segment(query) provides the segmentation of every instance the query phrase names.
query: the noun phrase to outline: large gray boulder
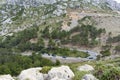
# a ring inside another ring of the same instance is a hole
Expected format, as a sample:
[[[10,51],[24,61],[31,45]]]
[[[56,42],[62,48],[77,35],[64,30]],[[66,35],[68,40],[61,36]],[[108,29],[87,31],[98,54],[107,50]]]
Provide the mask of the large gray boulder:
[[[12,76],[8,74],[9,75],[0,75],[0,80],[14,80]]]
[[[83,76],[82,80],[99,80],[92,75],[92,74],[87,74]]]
[[[72,79],[74,76],[74,74],[68,66],[62,66],[60,67],[55,67],[51,69],[48,73],[48,76],[49,80],[72,80]]]
[[[18,80],[44,80],[44,78],[42,73],[40,73],[40,69],[41,70],[43,69],[40,67],[36,68],[32,68],[28,69],[22,71],[18,77]]]
[[[48,74],[45,74],[41,73],[42,68],[41,67],[35,68],[30,68],[22,71],[18,77],[18,80],[71,80],[74,76],[74,74],[68,66],[63,66],[59,67],[53,67],[49,72],[48,70]]]
[[[79,66],[78,69],[80,71],[93,71],[95,69],[90,65],[86,64],[82,66]]]

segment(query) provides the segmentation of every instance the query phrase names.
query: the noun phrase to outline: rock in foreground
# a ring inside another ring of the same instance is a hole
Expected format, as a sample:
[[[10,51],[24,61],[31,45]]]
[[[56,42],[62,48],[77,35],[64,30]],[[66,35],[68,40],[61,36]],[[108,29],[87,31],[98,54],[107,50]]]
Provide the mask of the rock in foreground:
[[[95,69],[93,67],[87,64],[86,64],[82,66],[79,66],[78,69],[80,71],[93,71]]]
[[[92,74],[87,74],[83,76],[82,80],[99,80],[92,75]]]
[[[0,80],[14,80],[11,75],[7,74],[9,75],[0,75]]]
[[[28,69],[22,71],[18,77],[18,80],[72,80],[72,79],[74,76],[74,74],[68,66],[62,66],[60,67],[53,67],[50,71],[49,69],[48,74],[41,73],[42,68],[40,67],[36,68],[32,68]]]
[[[40,71],[41,70],[43,69],[40,67],[36,68],[32,68],[25,70],[22,71],[18,77],[18,80],[44,80],[42,72],[41,74]]]
[[[63,66],[59,67],[55,67],[51,69],[48,73],[49,80],[57,80],[55,79],[57,76],[58,80],[71,80],[74,76],[74,74],[68,66]]]

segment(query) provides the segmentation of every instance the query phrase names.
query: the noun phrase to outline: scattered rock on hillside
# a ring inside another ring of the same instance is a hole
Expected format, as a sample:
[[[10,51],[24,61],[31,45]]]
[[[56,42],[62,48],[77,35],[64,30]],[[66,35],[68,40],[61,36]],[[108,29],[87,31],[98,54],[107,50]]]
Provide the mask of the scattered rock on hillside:
[[[60,67],[55,67],[51,69],[48,73],[49,80],[71,80],[74,76],[74,74],[68,66],[62,66]]]
[[[114,64],[106,64],[105,66],[111,67],[115,67]]]
[[[44,80],[43,74],[39,72],[41,71],[39,70],[42,70],[42,68],[40,67],[36,68],[32,68],[25,70],[22,71],[18,77],[18,80]]]
[[[95,69],[93,67],[87,64],[86,64],[82,66],[79,66],[78,69],[80,71],[93,71]]]
[[[92,74],[87,74],[83,76],[82,80],[99,80],[92,75]]]
[[[7,74],[9,75],[0,75],[0,80],[14,80],[11,75]]]

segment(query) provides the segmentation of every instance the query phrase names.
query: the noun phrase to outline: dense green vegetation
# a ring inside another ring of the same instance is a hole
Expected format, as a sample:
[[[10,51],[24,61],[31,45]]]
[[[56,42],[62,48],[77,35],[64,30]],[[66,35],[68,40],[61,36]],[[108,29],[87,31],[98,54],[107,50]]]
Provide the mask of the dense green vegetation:
[[[119,53],[120,51],[120,45],[117,45],[114,50],[117,52],[115,53]]]
[[[76,57],[80,57],[85,58],[89,56],[90,55],[85,52],[80,52],[76,50],[70,50],[66,48],[56,48],[50,49],[49,47],[46,51],[45,49],[46,52],[44,53],[47,53],[55,55],[66,56],[66,57],[69,56]]]
[[[120,68],[119,67],[113,68],[115,67],[111,68],[113,67],[109,67],[109,69],[106,69],[106,68],[103,70],[98,70],[95,75],[97,76],[99,80],[119,80],[120,78]]]
[[[99,42],[99,40],[95,40],[99,37],[100,37],[101,33],[104,33],[106,31],[103,29],[98,29],[91,25],[81,25],[83,26],[78,26],[72,29],[70,29],[72,30],[68,33],[71,34],[69,37],[70,39],[67,38],[62,41],[64,44],[64,42],[71,43],[71,44],[81,46],[92,47],[96,46]],[[72,34],[77,33],[78,31],[78,34],[77,34],[73,36],[72,36]],[[70,37],[71,35],[72,37]]]
[[[26,29],[13,35],[14,36],[7,36],[5,39],[1,38],[0,49],[2,49],[11,50],[11,53],[16,53],[16,52],[18,53],[30,50],[38,52],[39,50],[39,52],[51,54],[51,53],[57,55],[64,56],[68,56],[83,57],[88,57],[89,55],[87,53],[81,52],[75,50],[73,51],[66,48],[57,48],[62,44],[58,41],[65,39],[64,38],[69,36],[69,32],[63,31],[61,31],[57,28],[50,33],[49,29],[47,26],[42,32],[42,36],[40,37],[38,37],[38,27],[34,25],[34,26],[28,29]],[[37,42],[36,43],[32,43],[31,44],[30,39],[34,39],[35,37],[37,40]],[[46,49],[45,46],[44,40],[47,39],[49,40],[47,47],[48,46]],[[2,53],[3,50],[0,52]]]
[[[109,49],[107,50],[105,50],[100,52],[102,55],[102,57],[109,56],[111,55],[111,53]]]
[[[69,31],[66,31],[62,30],[59,28],[52,29],[50,32],[49,27],[48,25],[42,32],[42,37],[44,38],[56,40],[56,39],[60,41],[62,45],[63,43],[63,45],[66,44],[70,44],[68,43],[79,46],[94,47],[97,45],[98,45],[99,41],[99,40],[96,39],[99,38],[100,38],[101,34],[106,32],[105,29],[98,29],[95,27],[91,25],[80,25],[82,26],[77,25],[79,26],[75,27]],[[76,33],[79,33],[75,35],[72,35]]]
[[[4,38],[4,41],[2,38],[0,44],[0,48],[5,48],[12,49],[14,52],[14,50],[17,51],[18,50],[22,52],[28,50],[35,50],[35,51],[41,48],[41,45],[38,44],[41,42],[39,42],[36,44],[29,43],[31,42],[29,40],[33,38],[36,38],[37,37],[37,33],[38,27],[34,26],[32,28],[23,30],[23,31],[16,33],[12,36],[6,36],[8,37]]]
[[[94,74],[99,80],[119,80],[120,78],[120,71],[119,62],[120,58],[116,58],[116,59],[104,61],[97,63],[95,67],[96,71],[95,69]],[[102,64],[102,62],[103,62],[103,63]]]
[[[42,66],[40,67],[47,66],[54,66],[57,65],[53,63],[49,60],[42,58],[40,54],[36,54],[34,53],[30,56],[23,56],[19,54],[4,53],[2,54],[0,54],[0,74],[5,74],[18,75],[22,70],[32,67],[38,67]]]
[[[59,29],[61,28],[56,28],[51,31],[49,30],[49,26],[45,27],[45,28],[42,32],[42,36],[43,38],[56,39],[60,39],[60,40],[65,38],[65,37],[69,36],[69,32]]]

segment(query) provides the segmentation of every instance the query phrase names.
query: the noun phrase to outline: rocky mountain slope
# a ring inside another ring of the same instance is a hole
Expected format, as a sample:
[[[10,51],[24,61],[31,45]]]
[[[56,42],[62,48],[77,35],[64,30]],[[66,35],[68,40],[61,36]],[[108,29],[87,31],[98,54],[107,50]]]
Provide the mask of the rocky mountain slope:
[[[13,32],[16,32],[22,30],[31,26],[35,24],[40,26],[41,22],[42,24],[43,20],[45,20],[52,17],[56,18],[57,17],[65,14],[70,12],[66,9],[74,9],[94,11],[111,12],[113,10],[119,10],[119,3],[118,5],[115,1],[109,0],[2,0],[0,6],[0,34],[3,35]]]

